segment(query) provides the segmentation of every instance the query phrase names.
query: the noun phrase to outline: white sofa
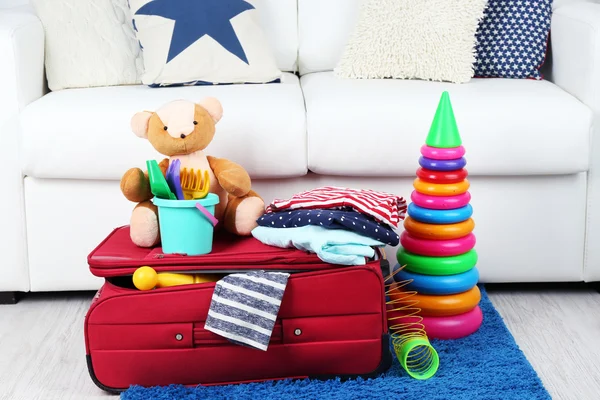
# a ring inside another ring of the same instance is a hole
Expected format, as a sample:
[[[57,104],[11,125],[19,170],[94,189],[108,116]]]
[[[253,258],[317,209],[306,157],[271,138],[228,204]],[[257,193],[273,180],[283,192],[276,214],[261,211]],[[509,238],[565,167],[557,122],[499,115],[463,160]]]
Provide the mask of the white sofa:
[[[152,109],[175,98],[199,99],[209,95],[221,99],[225,113],[209,152],[240,162],[250,173],[255,187],[266,201],[325,184],[343,185],[389,191],[409,198],[420,152],[442,91],[449,91],[467,154],[482,282],[600,281],[600,174],[600,40],[600,4],[596,1],[557,0],[551,26],[552,54],[545,66],[546,80],[474,79],[462,85],[416,81],[388,80],[359,81],[337,79],[331,74],[356,19],[359,0],[270,0],[264,23],[280,66],[286,73],[282,84],[152,89],[143,85],[62,90],[48,93],[44,78],[44,32],[41,22],[22,1],[5,2],[0,10],[0,130],[4,169],[0,177],[0,219],[3,229],[0,244],[0,292],[90,290],[98,288],[102,281],[89,273],[86,258],[90,250],[115,227],[127,224],[133,206],[119,192],[119,179],[130,166],[144,166],[146,159],[159,157],[148,143],[136,138],[129,128],[130,117],[139,110]]]

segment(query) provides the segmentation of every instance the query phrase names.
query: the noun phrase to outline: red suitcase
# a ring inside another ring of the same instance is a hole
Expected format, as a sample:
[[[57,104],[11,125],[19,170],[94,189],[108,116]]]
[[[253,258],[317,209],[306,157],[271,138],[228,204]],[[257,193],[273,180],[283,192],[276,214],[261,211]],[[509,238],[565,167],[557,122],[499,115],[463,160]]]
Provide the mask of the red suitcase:
[[[96,295],[85,318],[85,341],[88,370],[93,381],[105,391],[119,392],[133,385],[149,386],[175,384],[190,385],[209,385],[293,378],[372,377],[386,371],[392,362],[387,325],[383,273],[388,268],[386,259],[368,260],[366,266],[342,266],[323,263],[316,255],[293,249],[282,249],[265,245],[251,237],[242,238],[216,234],[212,253],[201,256],[164,255],[160,248],[146,249],[135,246],[129,239],[129,227],[122,227],[113,231],[88,257],[89,268],[94,275],[105,278],[105,283]],[[205,329],[204,325],[215,283],[201,283],[139,291],[132,285],[132,275],[137,267],[150,265],[158,272],[237,272],[254,269],[291,272],[268,349],[263,351],[235,344]]]

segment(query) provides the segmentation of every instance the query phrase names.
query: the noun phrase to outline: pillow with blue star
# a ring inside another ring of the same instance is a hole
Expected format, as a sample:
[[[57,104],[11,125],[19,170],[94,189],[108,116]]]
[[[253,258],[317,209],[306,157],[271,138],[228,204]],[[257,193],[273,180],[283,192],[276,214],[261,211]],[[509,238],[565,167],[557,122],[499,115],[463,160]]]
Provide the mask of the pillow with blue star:
[[[132,18],[133,28],[142,50],[144,71],[141,82],[152,87],[213,84],[274,83],[280,81],[281,73],[277,66],[272,50],[269,46],[259,21],[257,5],[261,0],[128,0]]]
[[[475,77],[484,77],[532,79],[541,80],[542,76],[540,70],[546,58],[547,46],[551,22],[552,6],[552,0],[489,0],[476,34],[477,44],[476,48]]]

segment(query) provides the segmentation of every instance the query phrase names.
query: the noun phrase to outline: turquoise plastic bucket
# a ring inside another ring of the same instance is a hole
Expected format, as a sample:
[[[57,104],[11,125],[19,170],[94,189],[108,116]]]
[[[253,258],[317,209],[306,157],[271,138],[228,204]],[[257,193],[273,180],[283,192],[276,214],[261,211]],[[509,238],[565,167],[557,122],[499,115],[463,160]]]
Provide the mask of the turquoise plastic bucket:
[[[198,255],[207,254],[212,251],[214,228],[212,224],[204,214],[195,206],[198,202],[209,211],[214,217],[215,209],[215,205],[219,203],[219,197],[213,193],[209,193],[204,199],[190,200],[176,200],[162,199],[156,197],[152,199],[153,203],[158,207],[158,211],[162,249],[165,254],[176,254]]]

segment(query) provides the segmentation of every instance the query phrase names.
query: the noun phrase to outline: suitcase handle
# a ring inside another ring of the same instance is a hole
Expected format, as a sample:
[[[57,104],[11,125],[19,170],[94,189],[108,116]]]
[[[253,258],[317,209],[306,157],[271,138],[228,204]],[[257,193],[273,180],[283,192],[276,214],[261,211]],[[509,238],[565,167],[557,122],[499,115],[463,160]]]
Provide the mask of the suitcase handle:
[[[379,257],[380,265],[381,272],[385,280],[391,273],[389,260],[388,262],[386,254],[381,248],[377,247],[378,248],[375,248],[376,253]]]
[[[229,340],[203,328],[206,322],[204,322],[194,324],[193,333],[193,346],[196,347],[211,345],[215,345],[232,344]],[[283,327],[281,321],[277,321],[274,326],[269,344],[279,344],[283,343]]]

